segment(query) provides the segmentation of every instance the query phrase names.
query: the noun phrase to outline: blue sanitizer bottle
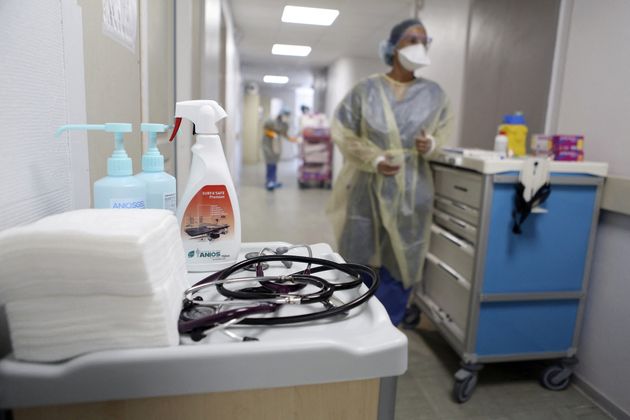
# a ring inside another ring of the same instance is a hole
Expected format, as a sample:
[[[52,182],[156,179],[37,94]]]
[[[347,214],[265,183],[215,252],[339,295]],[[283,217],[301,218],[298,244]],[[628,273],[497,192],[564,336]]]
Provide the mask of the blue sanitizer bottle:
[[[147,194],[146,208],[165,209],[170,210],[175,214],[176,208],[176,178],[164,171],[164,157],[160,153],[157,147],[157,133],[162,133],[168,130],[170,126],[163,124],[157,124],[143,123],[141,126],[141,131],[148,132],[148,148],[142,158],[142,172],[136,175],[137,178],[145,182]]]
[[[132,125],[127,123],[108,123],[100,124],[64,125],[57,130],[56,137],[66,130],[99,130],[114,133],[115,145],[114,152],[107,162],[107,176],[96,181],[93,190],[93,208],[114,208],[125,209],[146,207],[146,186],[144,181],[133,176],[132,160],[127,154],[124,148],[123,133],[132,132]]]

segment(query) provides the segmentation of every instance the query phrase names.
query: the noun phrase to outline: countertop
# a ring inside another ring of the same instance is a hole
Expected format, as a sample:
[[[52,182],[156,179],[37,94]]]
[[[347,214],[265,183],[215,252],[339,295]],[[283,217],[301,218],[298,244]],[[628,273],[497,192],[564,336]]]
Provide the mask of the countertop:
[[[184,338],[179,346],[164,348],[142,348],[96,352],[80,356],[61,363],[27,363],[18,361],[9,356],[0,361],[0,408],[12,408],[163,396],[195,394],[348,381],[402,375],[407,369],[407,338],[390,322],[384,307],[373,297],[368,303],[352,310],[348,317],[321,321],[314,324],[256,328],[232,328],[236,333],[256,336],[260,341],[235,341],[220,331],[214,332],[198,344]],[[343,261],[327,244],[317,244],[312,246],[314,256],[337,261]],[[241,257],[246,253],[268,246],[277,247],[289,244],[276,243],[243,243]],[[208,273],[189,273],[191,285]],[[274,264],[270,270],[280,272],[286,268]],[[306,249],[295,249],[295,254],[306,255]]]

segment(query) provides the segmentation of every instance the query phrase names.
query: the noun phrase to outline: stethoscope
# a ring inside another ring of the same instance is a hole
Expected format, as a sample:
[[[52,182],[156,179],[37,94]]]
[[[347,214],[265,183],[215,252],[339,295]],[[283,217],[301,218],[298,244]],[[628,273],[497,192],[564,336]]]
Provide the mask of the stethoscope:
[[[225,329],[233,325],[266,326],[302,323],[348,314],[350,310],[364,303],[373,296],[379,284],[379,279],[374,270],[367,266],[349,263],[339,263],[325,259],[312,257],[310,246],[296,245],[292,247],[282,247],[275,250],[266,247],[261,252],[231,266],[208,276],[187,289],[184,294],[183,306],[178,323],[179,334],[188,334],[195,342],[202,339],[211,331],[222,330],[232,338],[244,341],[258,340],[251,337],[241,337]],[[284,305],[306,305],[309,304],[321,304],[323,309],[319,311],[296,315],[278,316],[269,316]],[[294,262],[307,264],[306,269],[294,273],[272,276],[265,276],[263,266],[274,262],[279,262],[289,269]],[[357,288],[364,283],[369,286],[365,292],[345,303],[334,296],[335,292]],[[226,300],[204,300],[198,293],[210,287],[214,288]],[[348,280],[341,282],[333,282],[324,279],[317,274],[336,271],[345,275]],[[306,246],[309,256],[287,255],[290,249]],[[256,277],[229,277],[239,272],[254,267]],[[246,282],[251,284],[237,289],[233,287]],[[272,255],[263,255],[271,251]],[[251,287],[252,281],[257,284]],[[310,291],[305,291],[308,285]]]

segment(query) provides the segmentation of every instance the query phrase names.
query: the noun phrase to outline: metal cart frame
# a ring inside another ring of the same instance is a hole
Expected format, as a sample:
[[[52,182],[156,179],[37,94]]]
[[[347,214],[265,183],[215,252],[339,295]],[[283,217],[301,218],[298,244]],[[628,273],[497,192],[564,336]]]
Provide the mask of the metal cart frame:
[[[455,382],[453,392],[454,399],[459,402],[465,402],[470,398],[477,382],[478,373],[484,363],[550,359],[560,359],[560,363],[549,366],[541,376],[542,385],[549,389],[560,390],[568,387],[573,371],[573,367],[577,362],[576,356],[579,338],[583,320],[590,274],[604,178],[587,175],[556,175],[552,177],[552,185],[579,186],[596,186],[595,199],[581,289],[577,291],[554,291],[523,293],[483,294],[489,231],[491,220],[491,205],[496,184],[518,184],[518,175],[511,174],[483,174],[482,193],[483,206],[480,210],[473,270],[474,275],[470,290],[465,333],[439,307],[428,295],[424,294],[422,281],[414,291],[411,302],[427,315],[450,345],[462,359],[461,367],[455,374]],[[564,351],[514,353],[495,355],[481,355],[476,352],[481,304],[488,302],[509,302],[559,300],[579,300],[571,346]]]

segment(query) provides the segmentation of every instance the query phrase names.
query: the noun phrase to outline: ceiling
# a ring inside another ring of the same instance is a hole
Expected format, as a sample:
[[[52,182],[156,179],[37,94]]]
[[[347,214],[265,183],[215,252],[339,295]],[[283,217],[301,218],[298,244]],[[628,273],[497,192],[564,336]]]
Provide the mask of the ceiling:
[[[230,4],[238,35],[238,48],[242,65],[244,80],[262,82],[262,75],[271,73],[287,75],[303,83],[310,70],[328,66],[342,56],[377,58],[379,42],[387,37],[392,26],[402,20],[411,16],[414,0],[231,0]],[[329,8],[341,10],[339,16],[331,26],[321,26],[284,23],[280,20],[284,6],[289,4],[300,6]],[[291,57],[270,55],[273,43],[308,45],[312,47],[312,53],[306,57]]]

